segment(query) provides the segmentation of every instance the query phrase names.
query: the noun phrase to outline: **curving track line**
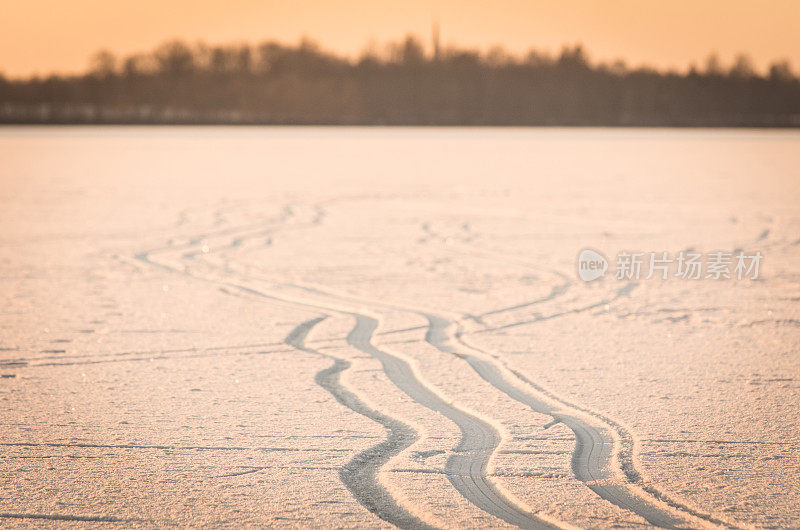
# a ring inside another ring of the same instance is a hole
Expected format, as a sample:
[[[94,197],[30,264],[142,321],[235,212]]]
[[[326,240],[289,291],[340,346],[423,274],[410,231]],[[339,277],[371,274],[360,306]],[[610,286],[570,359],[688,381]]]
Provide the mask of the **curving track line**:
[[[406,360],[381,350],[371,342],[378,327],[378,320],[366,314],[333,307],[305,300],[298,300],[260,292],[249,287],[227,283],[225,284],[253,295],[286,302],[323,311],[334,311],[355,318],[356,324],[347,337],[348,344],[380,361],[384,372],[397,387],[417,403],[448,418],[456,424],[461,432],[461,439],[453,454],[446,463],[445,472],[452,485],[469,501],[484,511],[515,526],[527,529],[547,529],[562,528],[562,524],[543,514],[533,514],[504,495],[489,479],[487,471],[489,463],[500,442],[500,436],[496,429],[487,422],[450,403],[447,399],[437,393],[417,376],[414,369]]]
[[[455,451],[446,464],[446,473],[452,485],[468,500],[486,512],[520,528],[557,528],[560,527],[549,520],[533,514],[519,506],[500,492],[487,476],[488,465],[500,442],[500,436],[496,429],[486,422],[451,404],[416,377],[412,368],[405,360],[385,352],[374,346],[371,341],[378,325],[377,319],[354,313],[357,324],[347,337],[348,343],[378,359],[383,365],[384,371],[393,383],[415,401],[432,410],[440,413],[455,423],[461,431],[461,440]]]
[[[426,318],[429,324],[425,340],[441,351],[453,354],[463,359],[485,380],[510,397],[539,413],[551,416],[554,421],[564,423],[575,434],[576,444],[572,459],[572,469],[575,476],[600,497],[623,509],[636,513],[655,526],[666,528],[690,527],[699,524],[733,528],[737,526],[677,502],[656,488],[645,483],[635,465],[634,454],[635,441],[629,430],[613,420],[595,411],[572,404],[539,386],[519,372],[504,365],[498,367],[500,360],[487,352],[469,344],[464,340],[460,325],[443,317],[417,310],[410,310]],[[478,333],[492,332],[587,311],[603,306],[629,294],[637,285],[633,282],[629,282],[601,301],[574,309],[491,328],[482,319],[487,316],[516,310],[545,302],[565,293],[571,282],[562,274],[556,272],[566,283],[554,287],[548,296],[529,302],[502,308],[475,316],[466,316],[484,326]],[[484,251],[478,251],[473,256],[506,262],[506,258]],[[611,471],[617,465],[628,484],[615,484]],[[596,427],[582,418],[587,414],[603,426]],[[430,235],[434,234],[427,222],[422,228]],[[447,332],[454,325],[457,330],[452,337]],[[461,348],[453,346],[451,338],[460,344]],[[473,355],[471,351],[479,352],[480,356]],[[619,441],[619,446],[615,442],[614,434]],[[463,251],[467,256],[474,253]],[[518,261],[522,266],[529,264]]]
[[[623,426],[595,412],[569,403],[540,387],[519,373],[499,364],[490,354],[466,343],[460,329],[451,336],[447,331],[456,323],[443,317],[422,311],[381,304],[376,305],[417,313],[429,320],[425,340],[441,351],[452,354],[464,360],[486,381],[512,398],[567,425],[577,437],[571,465],[575,476],[602,498],[641,516],[654,526],[672,528],[715,525],[733,527],[728,523],[675,502],[656,489],[643,484],[633,460],[633,438]],[[471,502],[485,511],[510,523],[525,528],[551,528],[558,525],[525,510],[503,495],[487,478],[488,464],[500,441],[499,433],[488,423],[451,404],[419,379],[406,361],[375,346],[372,339],[378,327],[378,321],[366,314],[328,307],[320,304],[270,295],[231,282],[218,282],[255,295],[319,310],[348,314],[356,319],[356,325],[346,338],[349,344],[379,360],[390,380],[413,400],[453,421],[461,429],[462,437],[455,454],[447,460],[446,473],[454,487]],[[400,526],[415,526],[424,523],[398,506],[390,496],[388,505],[383,494],[388,495],[373,476],[389,459],[381,449],[372,454],[369,449],[357,456],[366,458],[349,471],[342,470],[342,479],[363,505],[386,520]],[[356,396],[342,387],[337,388],[338,376],[347,366],[340,360],[318,374],[317,382],[345,406],[363,414],[349,405],[359,406],[341,391],[360,402]],[[479,331],[486,332],[586,311],[627,295],[635,285],[630,283],[620,289],[609,299],[570,311]],[[308,332],[321,318],[300,324],[287,338],[286,343],[306,351],[320,354],[306,347],[303,341]],[[550,295],[539,300],[490,312],[479,317],[518,309],[549,300],[566,292],[568,283],[554,288]],[[628,483],[615,483],[611,471],[616,462]],[[299,287],[327,297],[353,301],[353,297],[341,297],[316,289]],[[382,516],[376,510],[381,506],[395,507],[403,512]],[[352,486],[361,487],[369,482],[369,473],[378,489],[354,491]],[[584,419],[587,414],[603,424],[600,429]],[[387,444],[392,437],[391,428],[378,419],[364,414],[387,427]],[[146,252],[136,258],[167,268],[173,268],[150,261]],[[385,417],[406,427],[402,422]],[[618,446],[612,432],[619,438]]]
[[[696,525],[732,528],[741,528],[734,523],[700,511],[674,500],[666,493],[644,481],[635,461],[635,441],[631,432],[618,422],[596,411],[570,403],[533,382],[522,374],[503,363],[508,374],[505,378],[522,384],[522,389],[511,390],[515,395],[503,390],[508,395],[540,413],[550,415],[554,421],[561,421],[572,430],[576,438],[576,446],[573,453],[572,466],[574,475],[602,498],[620,507],[638,514],[655,526],[670,528]],[[483,322],[483,316],[519,309],[547,301],[565,292],[572,282],[563,274],[553,271],[564,280],[564,284],[555,286],[549,296],[530,302],[504,308],[471,318],[485,327],[473,333],[484,333],[584,312],[609,304],[629,294],[636,286],[635,281],[627,283],[599,302],[545,316],[538,314],[532,319],[492,328]],[[448,322],[457,328],[452,338],[464,347],[501,362],[497,356],[469,344],[464,339],[460,322]],[[481,258],[507,262],[509,257],[478,248],[473,255]],[[609,484],[610,470],[617,466],[630,486]],[[466,359],[478,372],[477,363],[486,363],[486,360],[470,355]],[[582,419],[581,414],[590,416],[603,427],[598,428]],[[439,321],[439,338],[445,337],[448,326]],[[537,268],[522,260],[512,259],[519,265]],[[499,383],[503,379],[502,372],[490,376]],[[548,402],[556,404],[556,410],[547,413]],[[474,245],[467,243],[466,247],[474,249]],[[532,388],[537,394],[529,394]],[[620,445],[615,444],[615,435]],[[473,252],[463,251],[467,255]]]
[[[634,462],[634,441],[632,435],[618,423],[594,411],[576,406],[543,389],[518,372],[502,365],[490,354],[466,343],[460,329],[451,337],[447,331],[455,322],[429,312],[381,303],[372,305],[419,314],[429,321],[425,340],[441,351],[452,354],[466,361],[483,379],[508,396],[564,424],[572,430],[577,440],[572,460],[573,474],[602,498],[623,509],[636,513],[654,526],[672,528],[712,525],[737,528],[731,524],[676,502],[655,488],[644,484]],[[497,496],[503,497],[486,477],[486,467],[500,441],[499,434],[491,425],[473,416],[460,417],[461,410],[451,406],[413,376],[413,371],[403,360],[385,353],[372,345],[371,339],[378,322],[365,314],[349,313],[358,320],[347,339],[350,344],[379,359],[390,379],[409,396],[432,410],[437,410],[457,424],[462,432],[462,440],[455,455],[448,460],[446,471],[453,486],[478,507],[512,524],[525,527],[526,523],[515,515],[519,508],[507,510]],[[631,281],[600,302],[546,316],[538,315],[533,319],[478,331],[484,333],[587,311],[605,305],[629,294],[637,285]],[[530,302],[503,308],[470,318],[480,323],[484,316],[513,311],[549,301],[565,293],[571,282],[564,276],[556,272],[566,282],[553,288],[547,296]],[[296,286],[300,289],[329,298],[361,303],[366,301],[349,296],[338,296],[316,288]],[[619,467],[627,483],[614,482],[612,470]],[[584,419],[587,414],[600,422],[603,427],[597,427]],[[365,339],[358,325],[371,327]],[[460,459],[462,450],[471,456],[467,461]],[[552,526],[543,518],[536,525]],[[442,402],[452,411],[440,410]],[[404,377],[405,370],[410,372],[411,380]],[[467,482],[462,479],[468,475],[472,477]]]
[[[488,353],[465,343],[459,332],[455,337],[462,347],[454,347],[447,330],[453,323],[440,317],[427,315],[432,326],[425,340],[443,351],[447,351],[462,358],[485,380],[510,397],[539,413],[551,416],[553,420],[564,423],[575,434],[576,442],[571,463],[574,476],[602,498],[621,508],[637,514],[655,526],[665,528],[695,527],[700,517],[711,523],[720,525],[720,521],[702,515],[676,503],[667,507],[662,500],[630,486],[640,483],[640,475],[633,465],[633,439],[627,431],[620,438],[620,445],[616,445],[609,420],[592,411],[579,408],[550,393],[543,393],[540,387],[516,371],[504,370],[495,363],[487,359]],[[627,483],[620,483],[613,471],[618,461]],[[587,413],[602,421],[603,427],[596,426],[582,418]],[[471,353],[464,353],[474,349],[484,355],[479,357]]]
[[[342,405],[384,426],[387,432],[387,439],[359,453],[340,469],[339,474],[341,480],[360,504],[380,518],[400,528],[428,529],[433,528],[403,508],[379,482],[377,476],[379,469],[395,456],[413,444],[419,438],[414,430],[402,422],[369,407],[340,382],[340,374],[351,366],[349,362],[331,355],[324,354],[305,345],[305,339],[312,328],[326,317],[320,317],[302,323],[291,331],[283,343],[302,351],[319,355],[333,360],[335,364],[315,374],[315,382],[329,392]],[[135,259],[148,265],[191,278],[232,288],[251,295],[310,309],[317,310],[321,308],[266,294],[235,283],[202,277],[154,259],[152,255],[170,252],[182,252],[182,258],[193,260],[197,253],[183,251],[199,246],[208,235],[194,237],[187,245],[161,247],[137,253]],[[248,237],[233,229],[212,233],[214,237],[221,235],[236,236],[230,245],[225,245],[224,249],[236,248],[241,240]],[[299,224],[293,228],[306,228],[307,224]],[[315,220],[321,218],[318,210]],[[254,236],[261,235],[259,230]]]
[[[378,472],[390,459],[399,454],[418,440],[417,434],[411,427],[368,406],[356,395],[345,387],[340,380],[341,373],[348,369],[351,363],[343,359],[320,352],[305,345],[305,339],[312,328],[327,317],[320,317],[302,323],[292,330],[286,338],[285,343],[301,351],[318,355],[333,360],[333,364],[317,373],[314,381],[331,394],[340,404],[365,417],[380,424],[385,428],[387,436],[385,440],[357,454],[344,466],[339,470],[340,479],[360,504],[382,519],[401,528],[428,529],[432,527],[403,508],[379,482],[377,476]]]
[[[615,421],[592,410],[574,405],[537,385],[519,372],[508,368],[488,352],[466,343],[460,330],[452,335],[448,332],[456,323],[442,316],[418,309],[375,302],[347,295],[335,295],[315,287],[295,286],[311,293],[420,315],[428,321],[425,341],[441,351],[463,359],[483,379],[503,393],[539,413],[551,416],[556,421],[564,423],[575,434],[576,444],[571,463],[574,475],[600,497],[621,508],[637,514],[654,526],[665,528],[682,528],[704,526],[738,527],[708,514],[700,512],[671,499],[667,495],[644,483],[634,463],[634,440],[629,431]],[[615,468],[619,469],[624,477],[623,483],[612,473]],[[624,286],[612,300],[626,293],[630,286]],[[603,426],[599,427],[584,419],[588,415]],[[586,308],[562,313],[582,312]],[[617,445],[615,435],[620,439]]]
[[[487,476],[487,469],[492,456],[499,444],[500,435],[490,424],[451,404],[419,379],[407,361],[373,346],[372,339],[379,322],[368,315],[261,292],[246,286],[232,282],[201,277],[153,259],[152,254],[187,249],[186,245],[178,247],[164,247],[138,253],[135,258],[144,263],[186,276],[230,287],[252,295],[321,311],[331,311],[352,316],[356,319],[356,325],[346,338],[349,344],[379,360],[388,378],[410,398],[433,411],[440,413],[455,423],[461,431],[461,440],[446,465],[447,476],[455,488],[467,499],[482,510],[518,527],[529,529],[549,529],[561,527],[550,518],[534,514],[521,507],[498,490]],[[418,522],[424,525],[419,519],[407,520],[407,516],[396,512],[379,514],[373,511],[388,505],[373,498],[363,505],[375,513],[390,518],[398,518],[398,526],[415,526]],[[297,333],[286,338],[299,345],[304,337],[303,328],[296,328]],[[351,468],[352,474],[347,474],[348,479],[358,477],[360,461]],[[363,455],[378,460],[386,455],[379,450],[375,454]],[[202,238],[194,238],[191,243],[199,244]],[[193,253],[186,253],[181,257],[190,258]],[[381,491],[373,490],[370,492],[381,496]],[[225,235],[234,235],[229,231],[225,230]],[[371,469],[370,464],[360,469]],[[390,502],[398,507],[395,501]]]

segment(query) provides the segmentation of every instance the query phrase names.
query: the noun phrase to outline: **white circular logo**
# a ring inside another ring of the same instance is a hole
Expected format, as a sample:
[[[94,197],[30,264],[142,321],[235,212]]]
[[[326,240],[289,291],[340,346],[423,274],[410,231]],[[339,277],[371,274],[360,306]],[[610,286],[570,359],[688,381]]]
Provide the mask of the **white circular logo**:
[[[603,277],[608,269],[608,260],[600,253],[591,249],[584,249],[579,253],[577,263],[578,275],[583,281],[588,282],[592,281],[598,278]]]

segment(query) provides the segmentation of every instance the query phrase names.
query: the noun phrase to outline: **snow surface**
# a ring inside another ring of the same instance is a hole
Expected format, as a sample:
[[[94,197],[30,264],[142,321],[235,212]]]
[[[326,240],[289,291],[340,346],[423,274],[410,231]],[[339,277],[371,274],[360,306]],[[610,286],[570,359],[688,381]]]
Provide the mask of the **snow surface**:
[[[0,525],[102,525],[141,526],[410,527],[800,527],[800,148],[800,133],[780,131],[545,129],[31,128],[0,129],[0,426]],[[758,280],[617,280],[612,273],[618,251],[677,252],[760,251],[764,256]],[[588,246],[613,261],[606,278],[585,284],[576,275],[576,256]]]

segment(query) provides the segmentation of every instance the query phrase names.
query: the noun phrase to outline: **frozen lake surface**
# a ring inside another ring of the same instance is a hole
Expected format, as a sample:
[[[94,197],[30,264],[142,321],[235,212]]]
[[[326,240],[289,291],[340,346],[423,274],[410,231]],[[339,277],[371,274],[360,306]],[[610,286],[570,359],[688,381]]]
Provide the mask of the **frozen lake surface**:
[[[49,525],[53,519],[148,526],[185,525],[307,527],[640,527],[800,527],[800,133],[792,131],[596,129],[119,128],[0,128],[0,486],[0,525]],[[578,278],[576,258],[585,247],[596,250],[610,262],[605,277],[587,283]],[[677,257],[701,254],[700,279],[681,277]],[[642,254],[641,274],[616,277],[623,254]],[[737,278],[735,256],[763,255],[759,269]],[[729,256],[730,279],[709,277],[712,254]],[[647,280],[651,254],[673,260]]]

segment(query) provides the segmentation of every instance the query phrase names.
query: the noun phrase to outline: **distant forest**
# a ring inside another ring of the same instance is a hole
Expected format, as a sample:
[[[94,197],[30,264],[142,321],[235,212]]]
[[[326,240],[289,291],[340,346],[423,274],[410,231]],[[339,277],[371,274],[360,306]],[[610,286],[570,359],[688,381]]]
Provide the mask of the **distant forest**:
[[[717,126],[800,127],[800,81],[786,62],[775,62],[766,74],[758,74],[744,55],[725,68],[713,55],[704,66],[682,74],[643,68],[630,69],[623,63],[592,63],[580,45],[565,47],[557,56],[533,51],[524,56],[515,56],[498,48],[482,53],[461,49],[438,49],[428,54],[417,39],[410,37],[379,51],[366,51],[357,61],[326,52],[307,39],[294,46],[269,41],[259,45],[211,46],[169,42],[146,54],[117,58],[105,51],[94,56],[89,69],[84,75],[23,79],[0,78],[0,123],[142,124],[447,125]]]

